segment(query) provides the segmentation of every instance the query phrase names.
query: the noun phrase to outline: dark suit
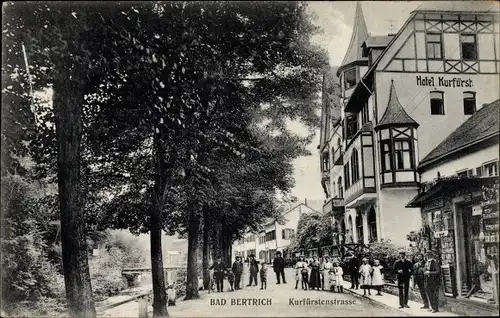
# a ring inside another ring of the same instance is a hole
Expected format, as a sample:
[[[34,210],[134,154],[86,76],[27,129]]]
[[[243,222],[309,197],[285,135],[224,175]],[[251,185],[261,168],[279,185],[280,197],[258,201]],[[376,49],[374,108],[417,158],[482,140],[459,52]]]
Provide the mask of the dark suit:
[[[243,263],[241,262],[236,261],[233,263],[232,270],[233,272],[235,277],[234,286],[235,284],[235,289],[240,289],[240,284],[241,276],[243,272]]]
[[[249,270],[250,274],[248,287],[249,286],[251,286],[253,281],[254,281],[256,286],[257,284],[258,286],[257,275],[259,271],[258,261],[254,259],[249,261]]]
[[[414,264],[414,281],[417,286],[418,286],[420,294],[424,304],[424,307],[429,308],[429,303],[426,292],[425,287],[425,281],[424,274],[426,261],[424,260],[421,261]]]
[[[351,289],[358,288],[359,286],[359,271],[360,263],[358,258],[354,256],[350,261],[349,264],[349,274],[351,278]]]
[[[217,286],[217,290],[218,292],[222,292],[223,291],[223,287],[224,275],[225,267],[223,263],[222,262],[220,263],[214,263],[210,268],[210,269],[214,269],[215,282]]]
[[[286,281],[284,273],[285,264],[284,260],[281,256],[274,258],[273,267],[274,271],[276,274],[277,280],[277,284],[280,284],[280,276],[282,277],[283,281],[283,283],[286,283]]]
[[[394,270],[397,274],[397,278],[399,294],[399,302],[401,308],[408,305],[409,284],[410,278],[413,273],[413,265],[410,260],[405,259],[403,260],[397,260],[394,265]],[[401,269],[401,273],[397,272]]]
[[[425,265],[425,271],[429,271],[429,275],[425,275],[425,283],[426,293],[430,303],[432,309],[438,312],[439,302],[439,293],[440,281],[441,269],[437,261],[433,259],[434,260],[427,261]]]

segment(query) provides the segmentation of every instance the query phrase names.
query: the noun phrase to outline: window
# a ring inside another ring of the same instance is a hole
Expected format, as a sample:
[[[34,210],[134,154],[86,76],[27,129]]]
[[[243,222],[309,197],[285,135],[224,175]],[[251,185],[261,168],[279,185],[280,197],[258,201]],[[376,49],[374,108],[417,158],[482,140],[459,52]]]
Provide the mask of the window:
[[[322,156],[323,158],[323,171],[329,171],[329,154],[328,152],[324,152]]]
[[[381,149],[382,155],[381,153],[382,165],[382,172],[391,171],[391,156],[390,141],[386,140],[388,141],[385,141],[381,142]]]
[[[430,59],[442,59],[442,43],[441,34],[439,33],[427,33],[426,38],[426,42],[427,58]]]
[[[345,71],[344,74],[344,86],[345,90],[346,90],[356,85],[356,70],[355,68],[351,68],[351,69]]]
[[[394,143],[395,165],[395,169],[398,170],[410,169],[413,168],[411,157],[410,142],[409,140],[395,140]]]
[[[358,153],[357,149],[353,149],[353,152],[351,157],[351,161],[352,179],[352,183],[353,183],[357,182],[360,178],[359,171],[359,162]]]
[[[355,135],[358,129],[358,120],[357,115],[348,115],[346,121],[346,136],[347,138],[351,138],[354,134]]]
[[[477,58],[477,52],[476,35],[474,34],[462,34],[461,37],[461,49],[462,59],[465,60],[476,60]]]
[[[498,174],[498,162],[493,162],[491,163],[486,164],[483,166],[484,168],[483,172],[484,171],[483,175],[488,177],[493,176],[497,176]]]
[[[463,98],[464,114],[465,115],[471,115],[475,113],[476,109],[476,97],[474,92],[464,92]]]
[[[461,171],[457,171],[457,176],[461,178],[463,177],[467,177],[467,169]]]
[[[482,175],[482,167],[477,167],[476,170],[476,176],[481,177]]]
[[[339,177],[338,180],[338,194],[339,198],[343,198],[343,188],[342,177]]]
[[[434,92],[430,92],[431,112],[432,115],[444,115],[444,92],[435,91]]]
[[[369,110],[368,103],[365,103],[365,104],[362,109],[362,125],[367,124],[365,123],[369,122]]]
[[[350,186],[350,174],[349,163],[346,163],[344,166],[344,181],[345,189],[348,189]]]

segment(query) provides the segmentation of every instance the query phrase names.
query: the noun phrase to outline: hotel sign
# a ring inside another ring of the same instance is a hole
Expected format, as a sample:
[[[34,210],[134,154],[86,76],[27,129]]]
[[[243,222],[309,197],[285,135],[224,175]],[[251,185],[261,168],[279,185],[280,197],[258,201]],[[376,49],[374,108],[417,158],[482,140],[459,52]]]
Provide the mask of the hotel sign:
[[[436,76],[438,77],[416,75],[416,82],[417,86],[439,87],[462,88],[473,87],[473,83],[472,79],[464,79],[456,77],[452,78],[448,78],[444,76]]]

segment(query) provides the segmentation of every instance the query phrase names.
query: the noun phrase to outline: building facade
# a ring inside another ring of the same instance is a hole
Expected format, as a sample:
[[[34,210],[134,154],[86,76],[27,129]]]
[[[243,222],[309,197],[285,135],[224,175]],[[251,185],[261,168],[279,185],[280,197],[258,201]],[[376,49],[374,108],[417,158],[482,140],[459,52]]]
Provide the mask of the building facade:
[[[498,243],[498,185],[500,101],[499,100],[484,106],[421,160],[419,167],[422,181],[421,191],[407,206],[420,208],[423,226],[416,241],[420,249],[432,248],[437,251],[448,278],[446,283],[446,275],[443,276],[446,295],[452,296],[466,296],[472,300],[489,302],[498,304],[498,258],[499,254]]]
[[[415,10],[397,33],[385,36],[370,36],[366,27],[361,5],[357,4],[354,27],[350,44],[343,61],[336,73],[340,83],[341,107],[340,118],[332,122],[333,142],[320,144],[321,158],[330,157],[326,172],[322,161],[322,174],[328,174],[331,184],[323,212],[332,211],[338,230],[337,243],[369,243],[388,239],[400,246],[409,246],[408,233],[420,230],[422,223],[419,208],[406,208],[407,203],[418,194],[421,177],[417,168],[421,158],[426,157],[431,151],[486,103],[490,103],[499,98],[500,52],[498,6],[491,2],[425,2]]]
[[[285,259],[289,259],[293,258],[292,251],[288,250],[288,247],[296,236],[298,223],[301,215],[305,213],[319,212],[308,206],[307,203],[300,203],[288,207],[284,207],[282,212],[283,220],[282,224],[270,219],[262,225],[261,230],[257,233],[247,233],[244,238],[234,243],[232,248],[233,254],[233,258],[239,256],[246,260],[251,254],[255,255],[256,259],[262,262],[271,263],[274,258],[277,251],[280,251]]]

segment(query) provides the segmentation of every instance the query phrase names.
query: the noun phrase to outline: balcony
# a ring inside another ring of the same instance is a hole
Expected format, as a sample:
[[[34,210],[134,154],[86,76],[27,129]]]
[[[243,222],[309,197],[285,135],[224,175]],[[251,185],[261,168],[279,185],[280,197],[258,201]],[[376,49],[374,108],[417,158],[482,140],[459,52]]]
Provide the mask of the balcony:
[[[324,204],[323,209],[323,213],[331,213],[335,217],[343,215],[345,213],[345,209],[344,202],[343,198],[339,198],[335,197],[330,199]]]

